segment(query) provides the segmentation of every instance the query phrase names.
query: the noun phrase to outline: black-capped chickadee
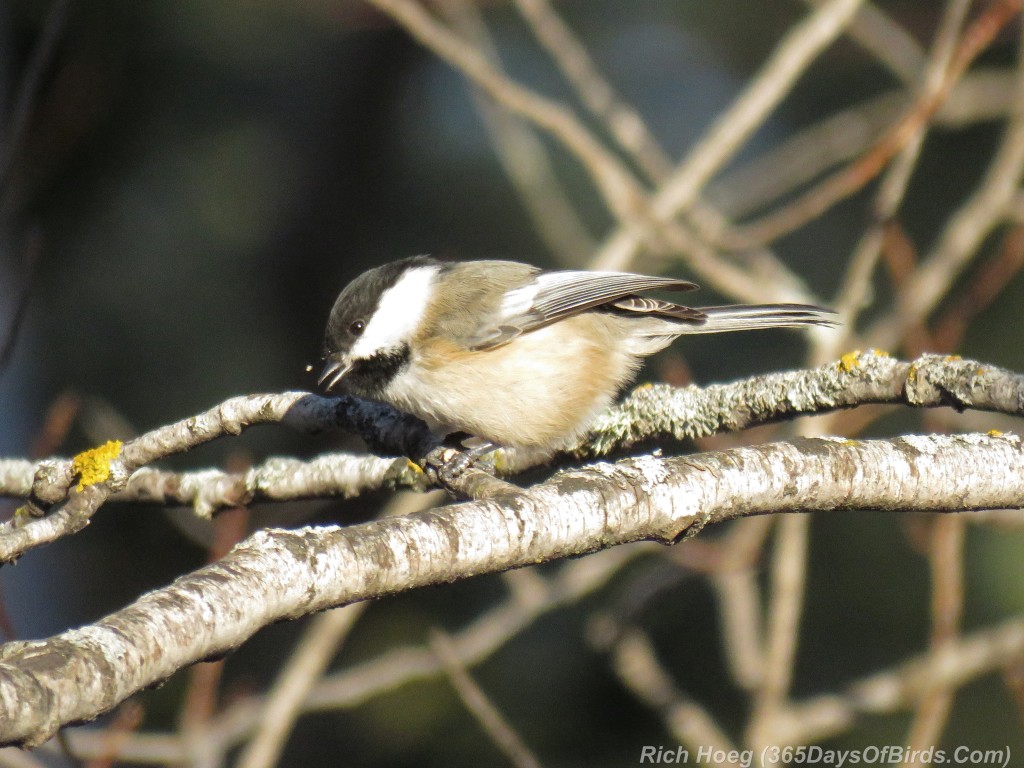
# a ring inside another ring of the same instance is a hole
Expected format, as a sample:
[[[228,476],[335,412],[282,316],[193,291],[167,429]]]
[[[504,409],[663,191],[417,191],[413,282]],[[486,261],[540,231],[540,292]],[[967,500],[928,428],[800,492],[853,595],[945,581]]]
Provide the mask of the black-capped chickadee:
[[[419,255],[371,269],[352,281],[336,299],[325,331],[325,367],[319,381],[329,391],[343,380],[353,394],[382,401],[422,418],[439,436],[462,431],[495,445],[542,456],[574,443],[636,373],[643,358],[664,348],[680,335],[782,327],[835,324],[830,310],[803,304],[734,305],[695,309],[644,295],[651,291],[690,291],[698,286],[675,278],[611,272],[549,271],[511,261],[442,262]]]

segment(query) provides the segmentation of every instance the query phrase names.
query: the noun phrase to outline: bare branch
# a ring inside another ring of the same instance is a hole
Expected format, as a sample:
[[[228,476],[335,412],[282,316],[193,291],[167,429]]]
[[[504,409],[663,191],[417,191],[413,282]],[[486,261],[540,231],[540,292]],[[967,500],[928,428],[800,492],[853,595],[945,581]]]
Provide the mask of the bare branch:
[[[1018,437],[973,435],[909,437],[875,441],[811,439],[676,458],[641,457],[564,472],[515,496],[467,503],[355,526],[261,531],[235,548],[222,561],[192,573],[89,626],[42,641],[10,643],[0,649],[0,742],[36,744],[47,739],[63,724],[91,719],[140,689],[164,679],[187,664],[231,650],[266,624],[331,607],[425,586],[589,552],[645,538],[671,543],[711,523],[753,514],[848,509],[936,511],[1017,508],[1024,497],[1024,457]]]
[[[872,352],[852,354],[814,370],[769,374],[727,384],[674,388],[666,385],[642,386],[596,422],[591,432],[573,452],[578,457],[606,456],[646,441],[692,439],[810,414],[821,414],[865,404],[895,404],[923,407],[952,406],[1020,415],[1024,378],[1011,372],[969,360],[928,354],[908,363]],[[200,416],[153,430],[127,445],[113,468],[102,500],[190,504],[205,515],[223,506],[334,495],[349,496],[386,486],[425,489],[431,482],[406,460],[330,453],[308,462],[275,457],[241,475],[211,470],[178,474],[145,467],[129,473],[132,462],[170,455],[254,424],[278,422],[307,431],[339,428],[355,431],[386,452],[414,456],[437,441],[420,421],[381,404],[350,398],[322,398],[303,392],[233,398]],[[0,460],[0,495],[52,502],[85,494],[69,493],[74,477],[70,460]],[[0,552],[12,557],[26,551],[24,530],[32,530],[32,542],[46,543],[38,528],[57,537],[74,531],[63,514],[66,505],[50,515],[17,527],[13,522],[0,527]],[[480,488],[505,494],[516,489],[503,483],[492,489],[482,472],[461,485],[474,498]],[[514,456],[509,457],[509,472],[516,468]]]
[[[866,1],[858,11],[849,25],[848,36],[890,69],[893,74],[907,85],[914,85],[925,66],[925,56],[916,40],[889,16],[875,5]],[[824,0],[803,0],[813,6],[820,6]]]
[[[610,616],[599,616],[593,622],[589,633],[593,642],[599,649],[611,651],[613,669],[626,688],[644,704],[654,710],[660,715],[669,731],[677,740],[695,751],[710,747],[716,752],[728,753],[736,749],[734,744],[706,709],[679,690],[659,660],[647,635],[640,628],[619,626]]]
[[[1024,42],[1018,52],[1019,57],[1018,70],[1012,93],[1012,115],[1001,143],[981,183],[964,205],[950,219],[932,252],[908,280],[894,312],[880,319],[867,331],[866,336],[872,343],[891,346],[912,326],[922,321],[935,308],[976,253],[983,240],[994,228],[1007,219],[1024,172]]]
[[[654,438],[694,439],[723,431],[735,431],[800,415],[818,414],[870,403],[898,404],[919,407],[949,407],[994,411],[1020,416],[1024,414],[1024,376],[952,356],[925,355],[912,362],[902,362],[875,352],[847,354],[838,364],[831,363],[809,371],[769,374],[730,384],[677,388],[661,385],[638,387],[626,400],[598,420],[587,442],[576,450],[582,455],[604,455]]]
[[[831,114],[815,124],[791,135],[778,145],[732,171],[726,172],[708,186],[707,196],[729,216],[735,218],[747,215],[776,201],[841,163],[850,161],[867,150],[873,142],[907,110],[913,99],[904,91],[899,90],[872,97],[848,109]],[[1004,118],[1010,108],[1014,72],[1006,69],[989,69],[977,67],[958,82],[931,120],[934,124],[952,128]],[[723,231],[702,227],[701,231],[711,242],[741,249],[749,245]]]
[[[854,332],[857,318],[865,305],[877,263],[882,251],[887,224],[896,214],[902,202],[929,128],[929,123],[922,123],[918,132],[910,138],[884,174],[874,205],[875,219],[862,236],[847,266],[846,274],[836,294],[835,306],[844,324],[845,334],[836,339],[832,347],[839,349]],[[920,99],[927,100],[937,95],[942,87],[956,47],[957,39],[968,13],[971,4],[970,0],[955,0],[947,5],[931,56],[923,77]]]
[[[771,566],[771,598],[761,679],[755,692],[754,707],[748,728],[747,740],[758,752],[773,743],[775,731],[774,722],[787,696],[792,680],[798,645],[800,620],[802,616],[807,582],[807,567],[810,519],[805,517],[783,519],[777,530]]]
[[[366,606],[365,602],[333,610],[316,617],[289,661],[282,667],[274,687],[268,695],[255,736],[241,753],[237,763],[240,768],[270,768],[277,765],[287,737],[291,732],[302,703],[311,688],[321,677]]]
[[[648,129],[641,115],[621,99],[597,68],[587,50],[547,0],[514,0],[515,7],[531,26],[536,37],[545,47],[589,111],[603,121],[619,145],[628,152],[649,179],[656,181],[663,179],[672,168],[672,161]]]
[[[555,173],[548,149],[538,137],[533,125],[521,116],[498,105],[479,88],[472,88],[474,102],[494,146],[497,157],[534,224],[537,233],[556,257],[567,266],[580,267],[593,246],[593,236],[588,231],[567,192]],[[477,5],[470,0],[444,0],[438,4],[441,10],[459,32],[473,41],[497,70],[501,73],[501,61]]]
[[[367,0],[405,27],[409,33],[447,62],[461,71],[500,104],[540,126],[559,139],[583,162],[614,213],[625,222],[636,222],[638,214],[643,208],[643,191],[630,171],[588,131],[572,112],[560,104],[537,94],[508,79],[487,60],[478,49],[468,44],[417,3],[410,0]]]
[[[177,473],[145,467],[135,472],[130,478],[125,488],[111,497],[110,501],[145,501],[168,505],[188,505],[193,507],[197,515],[207,518],[223,507],[243,506],[264,501],[279,501],[340,496],[347,499],[381,488],[413,487],[421,489],[426,485],[423,473],[412,466],[407,459],[384,459],[372,455],[324,454],[308,462],[286,457],[271,458],[243,473],[227,473],[216,470]]]
[[[701,190],[715,173],[737,152],[788,92],[813,59],[837,37],[861,4],[861,0],[829,0],[788,33],[757,76],[730,109],[720,116],[705,138],[694,147],[657,193],[651,206],[654,217],[660,222],[666,222],[677,216],[696,200]],[[603,247],[595,262],[595,269],[619,269],[628,263],[641,242],[635,232],[619,230]]]
[[[918,99],[907,113],[891,127],[871,149],[849,166],[839,171],[800,195],[796,200],[742,227],[738,235],[750,245],[767,243],[806,224],[862,188],[879,174],[889,161],[906,146],[929,120],[976,57],[992,43],[1000,30],[1019,13],[1023,0],[999,0],[987,8],[971,25],[963,37],[939,87]]]
[[[262,464],[239,474],[215,469],[176,472],[146,467],[135,470],[123,488],[110,496],[108,502],[152,503],[168,506],[192,506],[198,517],[207,518],[220,509],[263,502],[335,497],[350,498],[383,488],[404,488],[424,490],[430,485],[422,470],[405,458],[397,459],[380,458],[371,454],[321,454],[309,462],[287,457],[271,457]],[[61,460],[30,461],[18,459],[0,459],[0,496],[31,498],[34,479]]]
[[[747,269],[718,258],[713,250],[671,216],[660,218],[652,213],[651,204],[638,180],[614,154],[601,144],[567,107],[532,91],[506,77],[477,49],[468,44],[416,3],[409,0],[367,0],[394,18],[422,43],[451,65],[457,68],[473,83],[507,109],[546,130],[574,154],[587,170],[611,211],[620,221],[628,237],[635,237],[632,252],[623,255],[616,267],[623,268],[643,242],[648,241],[659,248],[673,250],[686,256],[687,262],[698,275],[723,294],[750,301],[815,301],[802,290],[801,283],[786,271],[785,278],[769,283]],[[784,272],[781,263],[776,260],[775,271]],[[593,260],[600,269],[601,255]],[[861,0],[829,0],[847,3]]]
[[[954,642],[958,634],[964,605],[963,550],[965,523],[961,517],[945,516],[933,521],[929,554],[932,583],[932,629],[930,643],[931,649],[938,649],[947,644]],[[919,702],[906,741],[912,753],[920,754],[930,746],[939,742],[952,709],[954,690],[948,686],[936,685],[929,688]],[[921,765],[921,762],[905,763],[908,767]]]
[[[107,479],[70,491],[76,476],[72,461],[52,460],[41,462],[32,474],[31,496],[45,503],[59,503],[58,508],[46,516],[23,524],[18,518],[0,527],[0,561],[8,561],[31,549],[80,530],[115,491],[125,487],[135,470],[147,464],[227,435],[235,435],[251,425],[280,422],[305,431],[344,428],[360,434],[368,443],[400,455],[427,456],[439,443],[422,421],[384,405],[348,397],[326,399],[298,392],[276,395],[255,395],[233,398],[208,411],[147,433],[127,443],[107,465]],[[17,462],[0,467],[0,479],[24,490],[26,464]],[[470,474],[465,481],[472,484],[476,478]]]
[[[509,760],[517,768],[540,768],[540,763],[521,737],[511,726],[494,704],[490,700],[461,663],[450,636],[440,630],[434,630],[431,634],[431,647],[439,659],[452,685],[467,708],[496,746]]]
[[[877,715],[902,711],[912,707],[932,687],[958,688],[983,675],[1018,662],[1024,650],[1024,620],[1013,619],[995,627],[980,631],[909,660],[894,668],[873,674],[851,684],[840,694],[814,697],[790,706],[777,722],[776,738],[780,744],[796,744],[820,741],[847,730],[859,715]]]
[[[739,570],[728,570],[714,576],[712,583],[718,602],[724,650],[731,674],[735,682],[745,690],[752,690],[759,685],[763,675],[764,661],[761,644],[761,604],[757,570],[750,568]]]

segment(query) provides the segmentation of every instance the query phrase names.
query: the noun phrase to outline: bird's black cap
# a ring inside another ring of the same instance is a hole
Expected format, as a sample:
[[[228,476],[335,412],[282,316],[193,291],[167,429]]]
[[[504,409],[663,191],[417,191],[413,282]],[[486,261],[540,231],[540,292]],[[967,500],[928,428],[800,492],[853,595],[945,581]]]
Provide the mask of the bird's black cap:
[[[359,336],[352,332],[353,324],[359,321],[367,324],[378,308],[381,297],[389,289],[394,286],[406,271],[413,268],[440,265],[440,261],[428,256],[413,256],[368,270],[353,280],[341,291],[331,311],[325,332],[324,345],[324,356],[347,352]]]

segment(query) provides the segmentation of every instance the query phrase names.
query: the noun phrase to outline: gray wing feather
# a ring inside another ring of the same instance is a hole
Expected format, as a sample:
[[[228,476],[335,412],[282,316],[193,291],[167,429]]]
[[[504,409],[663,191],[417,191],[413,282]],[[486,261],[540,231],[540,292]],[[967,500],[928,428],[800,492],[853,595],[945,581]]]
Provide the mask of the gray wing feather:
[[[697,325],[702,324],[707,320],[707,314],[701,310],[650,297],[631,296],[611,303],[613,307],[630,313],[650,315],[667,318],[675,320],[690,321]]]
[[[536,280],[537,291],[532,300],[530,315],[538,315],[548,321],[579,312],[632,294],[656,289],[676,291],[694,290],[698,287],[690,282],[668,277],[656,277],[625,273],[611,273],[576,271],[542,273]]]
[[[627,311],[652,312],[657,310],[637,308],[633,310],[627,305],[619,306],[618,301],[640,299],[632,294],[653,290],[684,291],[694,290],[698,287],[690,282],[668,277],[657,277],[626,273],[575,271],[542,272],[525,285],[507,292],[496,317],[468,342],[472,349],[485,349],[499,346],[524,333],[602,305],[610,305]],[[661,307],[694,311],[662,301]]]

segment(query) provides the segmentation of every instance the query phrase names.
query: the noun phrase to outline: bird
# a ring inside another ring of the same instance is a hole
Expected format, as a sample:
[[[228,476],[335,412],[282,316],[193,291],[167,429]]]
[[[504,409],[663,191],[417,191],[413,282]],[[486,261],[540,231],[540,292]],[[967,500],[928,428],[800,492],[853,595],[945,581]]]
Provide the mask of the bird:
[[[326,324],[320,385],[329,392],[343,383],[348,393],[386,403],[422,419],[438,436],[472,436],[477,457],[498,446],[540,459],[577,444],[594,421],[635,377],[644,358],[670,345],[678,336],[770,328],[836,325],[832,310],[808,304],[772,304],[690,307],[648,295],[652,292],[687,292],[698,288],[694,283],[673,277],[583,270],[545,270],[522,262],[495,260],[444,262],[428,256],[413,256],[372,268],[351,281],[337,297]]]

